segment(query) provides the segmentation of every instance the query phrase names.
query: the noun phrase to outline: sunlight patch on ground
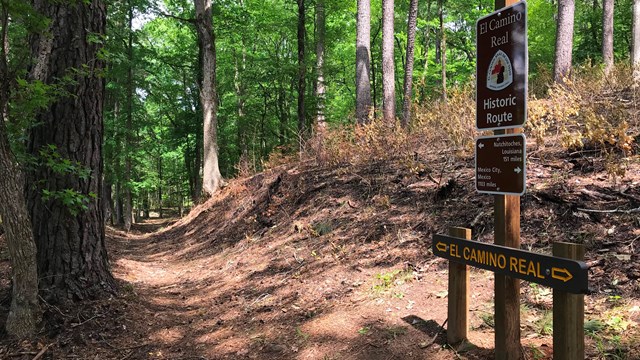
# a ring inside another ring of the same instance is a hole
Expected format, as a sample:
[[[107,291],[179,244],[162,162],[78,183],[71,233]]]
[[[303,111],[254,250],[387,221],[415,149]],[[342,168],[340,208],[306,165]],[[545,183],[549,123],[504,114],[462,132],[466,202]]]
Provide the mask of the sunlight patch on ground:
[[[236,353],[241,356],[248,354],[251,346],[251,340],[243,337],[237,337],[235,338],[230,338],[222,340],[219,344],[211,349],[210,353],[215,354],[218,356],[224,356],[224,355]],[[234,335],[237,336],[237,334]]]
[[[183,338],[185,334],[184,330],[175,327],[169,328],[162,329],[150,335],[149,337],[152,341],[165,343],[166,344],[175,344]]]
[[[176,279],[174,275],[160,267],[148,262],[141,262],[133,260],[124,259],[120,259],[115,262],[116,267],[120,267],[119,272],[124,280],[134,282],[140,282],[152,285],[156,285],[160,286],[174,283]]]
[[[347,351],[349,347],[347,345],[336,343],[325,343],[323,344],[314,344],[300,350],[299,353],[296,357],[296,359],[305,360],[319,360],[339,358],[339,354],[343,351]]]
[[[330,313],[317,317],[301,327],[303,331],[310,333],[313,336],[322,336],[334,338],[354,338],[358,336],[358,330],[361,326],[360,319],[355,319],[350,312],[343,311]]]

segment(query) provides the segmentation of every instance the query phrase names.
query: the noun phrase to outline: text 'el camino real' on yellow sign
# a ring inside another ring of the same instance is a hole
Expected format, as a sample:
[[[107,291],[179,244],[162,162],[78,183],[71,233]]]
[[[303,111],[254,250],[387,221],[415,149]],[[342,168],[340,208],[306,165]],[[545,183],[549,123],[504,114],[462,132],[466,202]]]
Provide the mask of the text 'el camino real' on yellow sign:
[[[585,262],[539,254],[497,245],[488,244],[442,235],[434,235],[432,248],[434,255],[465,264],[499,273],[516,278],[545,285],[572,293],[588,293],[588,268]]]

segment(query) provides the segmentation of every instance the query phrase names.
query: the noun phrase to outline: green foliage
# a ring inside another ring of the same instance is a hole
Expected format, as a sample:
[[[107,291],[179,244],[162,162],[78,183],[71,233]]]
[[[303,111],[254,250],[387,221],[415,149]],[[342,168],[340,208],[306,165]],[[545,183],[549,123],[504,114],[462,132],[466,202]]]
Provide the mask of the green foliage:
[[[42,189],[42,199],[45,201],[56,200],[61,202],[64,206],[72,215],[76,216],[83,211],[88,210],[88,206],[92,199],[96,199],[97,197],[96,193],[91,193],[87,196],[73,189],[67,189],[55,191],[50,191],[46,189]]]
[[[375,274],[376,281],[372,287],[372,291],[377,294],[381,294],[386,293],[390,291],[396,286],[404,284],[404,283],[412,280],[413,278],[412,272],[410,270],[402,269],[397,269],[385,273]],[[402,293],[395,291],[391,294],[395,297],[399,298],[403,298],[404,296]]]
[[[86,181],[91,177],[91,170],[78,163],[63,157],[58,151],[57,147],[51,144],[41,149],[39,153],[39,158],[35,160],[37,166],[43,166],[53,173],[60,175],[68,175],[76,177]],[[95,193],[84,194],[74,189],[68,188],[61,190],[51,190],[44,188],[42,190],[42,197],[44,201],[59,201],[71,214],[75,216],[88,209],[88,205],[98,197]]]
[[[39,152],[43,165],[55,173],[60,175],[73,174],[84,180],[88,179],[91,173],[91,170],[83,166],[77,162],[73,162],[70,160],[61,156],[56,146],[51,144],[41,150]]]

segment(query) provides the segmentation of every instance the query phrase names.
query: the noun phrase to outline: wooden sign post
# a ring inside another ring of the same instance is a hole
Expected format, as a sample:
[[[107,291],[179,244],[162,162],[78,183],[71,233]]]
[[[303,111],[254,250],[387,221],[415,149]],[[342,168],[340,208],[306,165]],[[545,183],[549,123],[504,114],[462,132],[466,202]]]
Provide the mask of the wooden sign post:
[[[520,283],[518,279],[496,274],[495,279],[495,312],[494,316],[495,326],[495,338],[496,360],[516,360],[524,358],[520,338]],[[520,197],[512,195],[494,195],[494,224],[495,244],[516,248],[520,248]],[[516,3],[516,0],[495,0],[495,11]],[[509,129],[507,130],[496,130],[495,135],[520,133],[520,129]]]
[[[527,251],[510,247],[471,241],[471,229],[451,228],[448,235],[435,234],[433,238],[432,245],[433,254],[449,260],[449,288],[447,340],[449,344],[453,345],[467,339],[468,324],[469,280],[468,265],[495,272],[495,276],[514,280],[519,279],[553,287],[553,328],[554,360],[584,360],[584,294],[589,293],[588,284],[588,266],[582,261],[584,256],[584,246],[570,243],[554,243],[552,256]],[[507,302],[501,299],[496,290],[495,337],[519,333],[519,321],[510,329],[503,328],[504,324],[511,324],[510,320],[498,322],[499,315],[498,306]],[[523,355],[521,347],[506,346],[501,355],[504,359],[521,359]],[[516,345],[520,345],[520,337],[513,340]],[[496,358],[498,358],[498,342],[496,338]]]
[[[447,342],[450,344],[456,344],[468,339],[469,290],[469,273],[467,265],[451,261],[449,262],[448,295],[448,318],[449,324],[447,328]],[[471,240],[471,230],[464,228],[449,228],[449,236]]]
[[[553,289],[553,338],[554,360],[583,360],[585,351],[584,344],[584,294],[571,294],[560,289]],[[585,251],[583,245],[558,242],[553,244],[553,255],[559,257],[577,260],[583,260]]]

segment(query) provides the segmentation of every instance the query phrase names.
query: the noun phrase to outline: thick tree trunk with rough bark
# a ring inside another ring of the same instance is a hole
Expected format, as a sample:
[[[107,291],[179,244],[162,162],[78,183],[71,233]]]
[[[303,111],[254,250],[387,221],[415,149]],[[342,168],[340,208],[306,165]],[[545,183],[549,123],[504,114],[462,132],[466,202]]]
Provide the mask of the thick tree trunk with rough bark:
[[[383,115],[385,123],[392,124],[395,122],[395,78],[394,55],[394,0],[382,0],[382,19],[383,23],[382,30],[382,70],[383,102]]]
[[[326,89],[324,75],[325,49],[325,36],[326,32],[325,9],[325,0],[316,0],[316,30],[317,34],[316,43],[316,70],[317,74],[316,85],[316,90],[317,106],[315,126],[316,133],[320,134],[324,133],[326,127],[325,114],[325,99]]]
[[[408,38],[407,36],[406,59],[404,73],[403,100],[403,106],[402,125],[405,129],[409,125],[411,114],[412,93],[413,77],[414,55],[418,7],[418,0],[411,0],[409,10],[407,25],[407,30]]]
[[[48,108],[37,114],[29,139],[27,150],[33,157],[39,157],[42,150],[53,149],[63,159],[67,159],[90,171],[89,177],[82,177],[76,173],[59,173],[44,165],[34,167],[27,175],[27,202],[38,252],[37,257],[41,294],[49,301],[60,301],[93,298],[115,289],[115,283],[110,272],[105,245],[101,192],[102,188],[102,154],[104,80],[102,73],[105,65],[98,55],[101,45],[89,38],[105,35],[106,12],[104,3],[100,0],[77,2],[57,2],[42,0],[34,0],[33,5],[36,10],[51,20],[47,30],[32,37],[30,43],[34,63],[30,71],[30,78],[54,85],[67,75],[75,80],[64,85],[67,94],[60,94]],[[59,199],[43,197],[43,191],[58,193],[70,188],[81,196],[86,208],[70,208]]]
[[[632,27],[632,40],[631,59],[631,63],[634,69],[633,74],[635,82],[640,82],[640,0],[634,0],[633,3],[632,18],[633,16]]]
[[[216,192],[223,182],[222,176],[219,169],[217,135],[217,118],[216,87],[215,83],[216,79],[216,64],[215,41],[213,30],[212,5],[212,0],[195,0],[196,16],[196,25],[200,50],[201,60],[202,78],[200,86],[200,100],[203,112],[204,144],[204,148],[203,157],[204,161],[203,178],[203,191],[206,195],[211,196]]]
[[[6,331],[11,336],[23,338],[33,335],[40,320],[41,316],[38,299],[38,282],[36,256],[36,248],[24,196],[24,179],[23,174],[10,147],[5,125],[10,90],[9,83],[7,33],[9,22],[7,3],[3,0],[0,5],[0,138],[0,216],[4,230],[10,257],[12,273],[12,299],[6,324]]]
[[[602,52],[604,68],[604,72],[608,75],[613,67],[614,63],[613,31],[614,32],[613,26],[614,24],[614,0],[603,0],[603,31]]]
[[[356,50],[356,119],[359,124],[364,124],[369,122],[369,114],[371,107],[370,61],[370,15],[371,11],[370,4],[370,0],[357,0],[357,27]]]
[[[297,0],[298,6],[297,46],[298,52],[298,77],[297,90],[298,94],[297,111],[298,133],[299,144],[301,149],[306,130],[305,109],[305,71],[306,73],[305,59],[305,0]]]
[[[554,82],[563,83],[565,78],[569,76],[571,72],[574,22],[575,4],[575,0],[558,0],[558,18],[556,34],[555,56],[554,67]]]

